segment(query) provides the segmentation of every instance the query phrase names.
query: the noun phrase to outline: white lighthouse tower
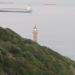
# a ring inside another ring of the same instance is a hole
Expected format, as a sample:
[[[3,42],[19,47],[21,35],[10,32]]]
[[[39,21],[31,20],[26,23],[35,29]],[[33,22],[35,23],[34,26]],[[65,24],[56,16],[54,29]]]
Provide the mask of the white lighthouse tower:
[[[38,36],[37,26],[36,25],[33,27],[32,38],[34,42],[37,42]]]

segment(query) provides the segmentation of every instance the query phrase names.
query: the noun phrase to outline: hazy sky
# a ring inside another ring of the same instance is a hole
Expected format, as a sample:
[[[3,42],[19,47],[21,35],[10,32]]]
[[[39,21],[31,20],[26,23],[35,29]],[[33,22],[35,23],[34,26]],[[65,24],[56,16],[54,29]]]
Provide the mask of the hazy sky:
[[[1,1],[9,1],[7,2],[11,1],[18,4],[18,3],[25,4],[23,3],[28,4],[30,4],[32,7],[32,13],[28,14],[29,13],[1,13],[0,11],[0,26],[7,27],[8,27],[12,29],[21,35],[26,38],[32,38],[32,29],[35,24],[37,25],[38,29],[39,36],[38,37],[38,42],[51,48],[58,52],[75,60],[75,0],[0,0]],[[45,3],[54,3],[57,5],[53,6],[44,6]]]

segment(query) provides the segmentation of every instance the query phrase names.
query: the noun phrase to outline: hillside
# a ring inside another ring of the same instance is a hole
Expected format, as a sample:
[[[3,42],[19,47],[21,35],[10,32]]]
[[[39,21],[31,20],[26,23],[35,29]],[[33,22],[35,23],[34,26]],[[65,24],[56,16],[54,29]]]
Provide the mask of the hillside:
[[[33,41],[22,37],[10,29],[7,28],[5,29],[1,27],[0,28],[0,75],[75,75],[75,62],[61,55],[56,52],[53,51],[53,50],[46,47],[42,46],[37,43],[33,42]]]

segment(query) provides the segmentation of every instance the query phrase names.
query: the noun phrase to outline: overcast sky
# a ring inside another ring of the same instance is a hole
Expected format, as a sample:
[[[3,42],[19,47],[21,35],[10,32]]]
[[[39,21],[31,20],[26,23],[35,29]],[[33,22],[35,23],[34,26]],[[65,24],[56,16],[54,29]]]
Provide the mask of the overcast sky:
[[[30,13],[1,13],[0,11],[0,26],[7,27],[11,28],[12,29],[18,33],[19,34],[26,38],[28,38],[32,39],[32,29],[34,26],[36,24],[38,28],[38,34],[39,32],[38,38],[38,42],[42,44],[40,45],[45,45],[49,47],[62,54],[63,55],[67,56],[75,60],[75,0],[0,0],[1,3],[2,1],[9,2],[13,2],[18,4],[22,3],[20,4],[30,4],[32,7],[32,13],[28,14]],[[47,6],[43,5],[46,3],[53,3],[57,5],[54,6]],[[5,5],[6,7],[6,4]]]

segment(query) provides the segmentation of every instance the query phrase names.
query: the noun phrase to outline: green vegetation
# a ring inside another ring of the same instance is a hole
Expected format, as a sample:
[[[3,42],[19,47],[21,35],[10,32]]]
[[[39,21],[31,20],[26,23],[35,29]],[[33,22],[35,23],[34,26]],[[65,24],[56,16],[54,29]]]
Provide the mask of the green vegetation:
[[[5,29],[0,27],[0,75],[74,75],[74,72],[75,62],[67,58],[62,56],[56,52],[55,52],[52,50],[46,47],[40,46],[40,45],[36,43],[31,40],[23,38],[19,35],[13,31],[7,28]]]

